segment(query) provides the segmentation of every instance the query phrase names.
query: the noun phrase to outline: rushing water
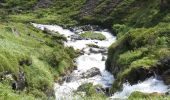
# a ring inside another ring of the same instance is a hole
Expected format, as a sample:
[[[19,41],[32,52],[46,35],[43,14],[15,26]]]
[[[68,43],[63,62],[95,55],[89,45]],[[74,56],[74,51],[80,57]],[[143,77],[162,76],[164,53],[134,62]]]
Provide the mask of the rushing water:
[[[148,79],[143,82],[138,82],[140,83],[131,86],[131,85],[127,83],[123,84],[123,90],[119,92],[117,92],[110,98],[121,98],[125,99],[129,97],[128,96],[135,91],[139,91],[145,93],[154,93],[152,92],[163,93],[168,92],[168,86],[166,86],[163,82],[163,81],[158,80],[153,77],[152,77]]]
[[[102,31],[94,31],[101,33],[106,36],[106,40],[100,41],[100,40],[80,39],[74,39],[71,37],[78,36],[83,32],[76,33],[56,25],[48,25],[34,24],[33,22],[33,26],[42,30],[47,29],[51,31],[57,32],[67,37],[68,41],[66,43],[65,41],[65,46],[71,46],[75,48],[76,49],[83,51],[83,54],[81,55],[76,59],[77,69],[72,72],[68,77],[72,79],[69,81],[65,80],[63,84],[61,84],[55,83],[55,91],[56,99],[59,100],[72,100],[77,98],[73,96],[72,92],[78,88],[78,87],[84,83],[92,83],[95,85],[99,84],[105,88],[106,87],[110,87],[114,81],[114,77],[109,72],[105,70],[105,61],[107,53],[107,49],[116,39],[110,32],[101,30]],[[161,81],[154,78],[150,78],[145,81],[131,86],[129,84],[125,83],[123,86],[123,90],[119,92],[117,92],[110,98],[127,98],[131,93],[135,91],[139,91],[149,93],[156,92],[163,93],[167,91],[168,90],[168,86],[164,85],[165,84]],[[96,75],[92,77],[85,78],[81,78],[82,73],[86,73],[89,70],[94,67],[99,69],[101,74],[102,75]],[[87,44],[94,44],[98,46],[100,48],[96,48],[87,46]]]
[[[76,33],[72,32],[69,30],[63,29],[62,27],[55,25],[49,25],[33,24],[34,26],[42,30],[47,29],[51,31],[57,32],[67,37],[68,41],[66,42],[65,43],[66,46],[71,46],[77,49],[82,51],[85,52],[76,59],[77,69],[72,72],[70,76],[76,79],[74,79],[69,82],[67,82],[67,80],[61,85],[57,83],[55,85],[55,92],[57,100],[65,99],[70,100],[68,99],[72,99],[72,92],[78,88],[81,84],[86,83],[93,83],[94,85],[98,85],[98,84],[104,87],[110,87],[114,80],[114,78],[112,74],[105,70],[105,61],[107,52],[107,48],[116,40],[114,36],[109,32],[105,31],[94,31],[97,32],[102,33],[106,38],[107,39],[102,41],[98,40],[82,39],[72,39],[71,37],[75,36],[79,36],[79,35],[84,32]],[[86,73],[86,71],[94,67],[99,69],[101,74],[102,75],[96,75],[92,77],[86,78],[78,78],[82,73]],[[99,48],[95,48],[87,46],[87,44],[94,44],[98,46],[99,46]]]

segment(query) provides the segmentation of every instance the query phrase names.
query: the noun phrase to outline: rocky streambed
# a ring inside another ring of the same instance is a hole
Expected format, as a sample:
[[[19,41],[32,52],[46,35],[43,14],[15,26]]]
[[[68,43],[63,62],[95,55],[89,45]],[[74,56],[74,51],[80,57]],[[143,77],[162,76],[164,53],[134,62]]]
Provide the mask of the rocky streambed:
[[[106,70],[105,69],[105,61],[107,58],[107,50],[110,45],[115,42],[116,38],[107,30],[102,30],[98,27],[92,28],[94,27],[89,26],[83,27],[79,27],[73,28],[69,30],[56,25],[48,25],[34,24],[33,22],[33,26],[39,29],[43,30],[47,30],[57,32],[64,35],[67,39],[66,43],[65,41],[65,46],[71,46],[75,49],[81,51],[81,55],[80,56],[76,58],[75,62],[77,66],[77,68],[70,74],[64,77],[63,78],[63,82],[62,84],[56,83],[54,88],[55,90],[56,99],[59,100],[68,100],[79,99],[79,97],[77,97],[73,96],[75,91],[83,84],[87,83],[91,83],[94,85],[100,85],[102,90],[106,90],[106,89],[111,87],[114,81],[114,76]],[[161,80],[157,80],[155,77],[151,77],[143,82],[141,82],[137,84],[131,85],[127,83],[124,83],[122,91],[118,92],[117,92],[111,97],[109,98],[127,98],[131,93],[135,91],[139,91],[149,93],[157,92],[160,93],[164,93],[168,91],[168,86],[165,85]],[[86,31],[94,31],[95,33],[99,33],[103,34],[106,38],[105,40],[96,40],[87,38],[83,38],[79,36]]]

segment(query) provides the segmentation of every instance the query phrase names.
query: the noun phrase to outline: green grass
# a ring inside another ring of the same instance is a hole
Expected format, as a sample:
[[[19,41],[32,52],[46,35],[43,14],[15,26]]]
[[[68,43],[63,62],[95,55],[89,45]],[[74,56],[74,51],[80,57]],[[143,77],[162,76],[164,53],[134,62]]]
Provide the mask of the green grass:
[[[87,38],[99,40],[105,40],[106,38],[103,34],[99,33],[91,32],[93,31],[87,31],[89,32],[82,33],[80,36],[84,38]]]
[[[136,100],[138,97],[138,100],[169,100],[170,98],[170,96],[162,94],[156,93],[152,93],[150,94],[138,92],[133,92],[128,99],[129,100]]]
[[[23,92],[23,95],[26,95],[26,93],[30,94],[30,95],[33,99],[38,98],[46,100],[47,98],[47,94],[49,93],[53,93],[53,86],[54,80],[58,79],[60,75],[66,74],[67,70],[69,70],[73,69],[73,63],[72,61],[76,54],[73,48],[64,47],[62,43],[62,42],[64,38],[61,36],[48,35],[42,31],[38,30],[34,28],[29,24],[17,23],[4,23],[0,25],[0,44],[1,42],[0,49],[0,71],[1,73],[6,71],[10,72],[13,76],[18,77],[19,71],[23,71],[25,74],[27,85],[25,92]],[[21,95],[19,95],[17,91],[15,91],[11,94],[18,96],[19,100],[21,99],[22,100]],[[22,61],[27,61],[31,63],[29,64],[25,63],[24,65],[20,65],[20,62],[24,62]],[[10,95],[9,91],[9,95],[7,91],[6,96]],[[15,32],[13,31],[11,30],[15,30]],[[57,37],[57,41],[55,40]],[[9,85],[11,84],[13,83],[9,83]],[[14,97],[10,97],[8,98],[12,98]],[[6,85],[9,87],[11,86]]]
[[[13,90],[12,89],[12,88],[5,84],[0,83],[0,99],[3,100],[41,100],[37,98],[38,99],[34,98],[35,97],[31,94],[28,94],[24,92],[22,92],[19,94],[18,94]]]
[[[100,88],[102,86],[96,85],[91,84],[93,83],[87,83],[83,84],[80,86],[78,88],[76,92],[77,92],[77,94],[80,92],[85,92],[85,96],[82,96],[81,100],[98,100],[96,99],[101,100],[106,100],[107,97],[102,93],[98,93],[96,92],[96,88]],[[80,93],[79,95],[81,96]]]

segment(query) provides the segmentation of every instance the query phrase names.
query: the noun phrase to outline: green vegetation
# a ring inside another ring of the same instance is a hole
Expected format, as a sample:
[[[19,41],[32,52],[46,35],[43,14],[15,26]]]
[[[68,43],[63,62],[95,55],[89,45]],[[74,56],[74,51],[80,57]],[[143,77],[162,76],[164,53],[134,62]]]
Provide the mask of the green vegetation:
[[[103,34],[90,31],[88,32],[82,33],[80,36],[84,38],[87,38],[101,40],[105,40],[106,38]]]
[[[1,77],[4,78],[3,73],[6,71],[11,74],[14,78],[15,81],[19,81],[19,74],[20,72],[24,72],[26,80],[25,91],[16,91],[12,90],[10,86],[12,85],[12,81],[8,83],[8,86],[5,82],[4,84],[5,79],[1,79],[2,80],[1,85],[1,87],[5,85],[6,91],[2,91],[1,95],[3,95],[2,97],[11,99],[15,96],[17,96],[16,100],[22,99],[22,95],[29,95],[28,98],[33,98],[33,100],[36,98],[45,99],[49,98],[48,96],[52,95],[53,91],[53,86],[54,80],[58,79],[60,75],[66,74],[67,70],[70,70],[74,68],[72,60],[76,55],[76,54],[73,48],[64,47],[61,41],[65,39],[58,35],[54,35],[43,33],[43,31],[38,30],[34,28],[30,25],[28,25],[20,23],[4,23],[0,25],[0,44],[1,42],[0,49],[0,67]],[[17,93],[19,93],[21,92],[21,96]],[[9,95],[8,93],[9,90]]]
[[[66,26],[72,26],[77,24],[78,22],[75,20],[74,19],[79,12],[80,9],[85,1],[86,0],[67,0],[63,1],[57,0],[42,0],[44,1],[38,0],[2,0],[0,3],[1,7],[0,8],[0,13],[3,13],[3,15],[0,14],[0,20],[1,18],[3,22],[4,20],[9,21],[25,23],[34,22],[38,23],[55,24]]]
[[[164,0],[164,3],[156,0],[156,1],[151,0],[149,1],[144,1],[130,0],[126,2],[125,1],[127,0],[125,0],[119,4],[115,9],[115,12],[112,13],[113,18],[116,18],[116,13],[120,15],[119,11],[123,14],[119,17],[119,21],[115,21],[112,23],[114,23],[112,27],[116,34],[117,34],[118,38],[117,42],[112,44],[109,49],[109,51],[108,58],[106,63],[107,69],[113,73],[116,78],[116,80],[114,84],[113,85],[113,91],[117,91],[116,90],[121,88],[123,82],[127,81],[127,80],[131,82],[132,84],[138,81],[139,80],[144,78],[145,77],[141,77],[144,73],[141,72],[140,75],[136,75],[136,70],[140,71],[140,69],[144,70],[148,70],[155,66],[160,59],[170,56],[170,34],[170,26],[168,16],[169,11],[166,5],[169,3],[167,0]],[[130,10],[126,13],[123,13],[128,10]],[[138,77],[133,77],[135,75]],[[153,3],[148,3],[151,2]],[[166,10],[161,10],[164,9]]]
[[[96,88],[98,88],[102,87],[97,85],[95,86],[94,87],[92,83],[84,83],[86,84],[81,84],[83,85],[79,86],[76,92],[85,92],[85,96],[82,96],[82,100],[105,100],[106,98],[106,97],[102,92],[101,90],[98,94]]]
[[[136,100],[137,97],[138,99],[139,100],[169,100],[170,98],[170,96],[167,96],[163,94],[155,93],[148,94],[146,93],[137,92],[133,92],[128,99],[131,100]]]
[[[95,48],[99,48],[99,46],[94,44],[87,44],[87,46]]]

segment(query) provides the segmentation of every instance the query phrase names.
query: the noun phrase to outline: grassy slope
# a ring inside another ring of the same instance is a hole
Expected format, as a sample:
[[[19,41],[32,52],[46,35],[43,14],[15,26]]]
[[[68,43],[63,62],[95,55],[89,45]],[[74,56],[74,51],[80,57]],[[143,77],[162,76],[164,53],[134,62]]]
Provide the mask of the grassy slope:
[[[62,75],[66,73],[65,69],[66,70],[71,69],[74,67],[72,61],[75,56],[74,50],[71,48],[65,48],[62,43],[62,37],[58,35],[47,35],[43,32],[35,29],[28,24],[28,25],[21,23],[16,23],[10,22],[12,23],[1,23],[0,28],[0,44],[1,42],[0,49],[0,67],[1,77],[3,72],[7,71],[13,75],[13,77],[18,77],[15,79],[17,82],[18,78],[19,71],[23,71],[25,73],[26,81],[27,84],[26,89],[23,95],[31,95],[33,99],[33,97],[44,99],[47,99],[47,94],[49,94],[54,91],[53,90],[53,84],[54,80],[58,79],[60,75]],[[17,93],[12,90],[11,91],[11,87],[12,81],[9,81],[8,78],[6,79],[1,79],[1,83],[0,86],[4,86],[5,85],[7,91],[9,91],[10,92],[2,91],[0,93],[2,97],[7,98],[10,100],[16,96],[14,95],[18,95],[20,97]],[[32,63],[28,65],[27,63],[21,65],[20,62],[28,61]],[[12,28],[16,30],[16,32],[12,32]],[[17,97],[16,100],[18,100]]]
[[[66,39],[59,35],[51,35],[45,32],[36,29],[30,26],[29,22],[33,22],[50,24],[55,23],[68,26],[76,24],[76,21],[72,20],[70,16],[76,14],[77,9],[79,9],[77,5],[81,5],[82,0],[78,1],[72,0],[68,0],[64,2],[58,1],[53,1],[53,5],[50,5],[50,8],[39,8],[32,10],[33,6],[39,1],[36,0],[5,0],[0,2],[1,5],[0,10],[0,42],[1,43],[0,48],[0,73],[7,71],[12,74],[13,77],[16,77],[15,81],[17,81],[19,72],[22,71],[26,74],[25,75],[27,85],[25,91],[16,91],[11,89],[12,82],[8,78],[1,81],[0,87],[4,87],[5,91],[1,90],[0,93],[1,97],[7,100],[16,99],[16,100],[26,99],[30,100],[39,99],[46,99],[50,96],[53,100],[52,94],[53,96],[53,86],[54,80],[58,80],[60,76],[65,74],[74,67],[73,63],[73,59],[76,55],[73,48],[68,48],[64,47],[62,42]],[[20,66],[20,62],[24,62],[25,61],[32,63],[28,65],[26,64]],[[62,7],[67,5],[72,4],[64,8]],[[75,3],[69,3],[73,1]],[[17,30],[14,33],[13,30]],[[68,11],[72,10],[72,12]],[[3,78],[2,74],[1,75]]]
[[[129,80],[133,80],[133,76],[128,76],[136,69],[142,68],[147,69],[148,69],[156,64],[159,59],[170,56],[170,34],[170,26],[169,21],[170,23],[169,15],[170,11],[168,7],[166,6],[169,2],[165,0],[167,2],[164,4],[160,4],[162,3],[158,0],[151,0],[147,1],[139,0],[140,1],[134,0],[124,0],[124,2],[120,3],[115,9],[116,12],[111,13],[114,19],[117,13],[120,15],[119,18],[120,22],[115,19],[115,22],[113,19],[113,29],[116,33],[118,37],[118,39],[116,43],[112,44],[112,46],[110,46],[109,51],[108,58],[106,63],[107,69],[111,71],[115,76],[116,77],[116,81],[113,85],[113,91],[114,91],[121,87],[121,84],[128,79]],[[125,6],[121,7],[121,4]],[[131,77],[131,79],[128,78]]]

